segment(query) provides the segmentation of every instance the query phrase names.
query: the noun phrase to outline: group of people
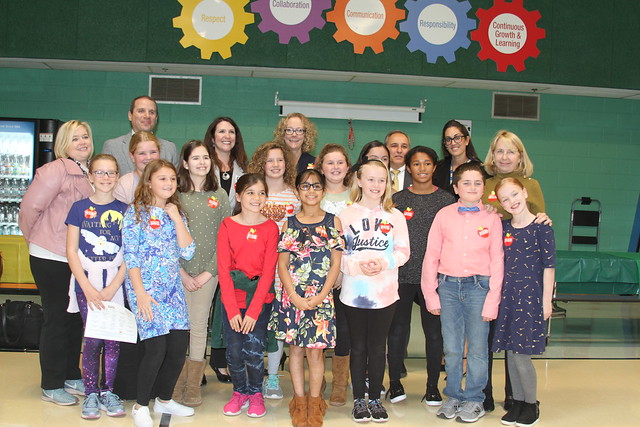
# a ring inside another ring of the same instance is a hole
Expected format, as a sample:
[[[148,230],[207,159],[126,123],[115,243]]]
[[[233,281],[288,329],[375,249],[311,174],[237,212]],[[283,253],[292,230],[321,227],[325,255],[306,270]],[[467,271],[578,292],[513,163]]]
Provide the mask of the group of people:
[[[185,142],[178,157],[174,143],[156,137],[157,103],[145,96],[134,99],[128,114],[132,132],[104,143],[102,154],[94,155],[90,124],[72,119],[60,128],[55,143],[56,160],[39,168],[21,204],[19,223],[29,247],[31,267],[45,312],[40,349],[42,399],[62,405],[77,404],[76,395],[85,395],[80,416],[87,419],[125,414],[115,386],[121,363],[119,342],[86,337],[79,370],[84,323],[90,311],[104,309],[107,301],[127,306],[136,316],[140,353],[128,378],[134,385],[133,421],[136,426],[153,426],[149,402],[154,398],[153,412],[189,417],[200,404],[211,306],[213,310],[211,364],[219,381],[233,383],[233,394],[223,410],[225,415],[265,416],[264,398],[283,399],[278,373],[285,361],[284,344],[289,346],[289,367],[294,393],[288,408],[293,426],[321,426],[328,405],[324,399],[325,350],[333,348],[330,405],[346,405],[349,377],[353,386],[353,421],[388,421],[383,395],[395,404],[407,398],[402,384],[413,302],[419,304],[425,340],[427,379],[424,402],[439,407],[438,416],[472,423],[494,408],[491,380],[492,352],[506,351],[507,385],[503,425],[530,426],[539,420],[535,371],[530,356],[544,352],[545,320],[550,316],[554,265],[554,241],[539,184],[531,176],[534,168],[520,139],[508,130],[496,133],[484,163],[477,156],[467,129],[454,119],[443,126],[441,146],[443,160],[428,146],[412,146],[408,134],[398,130],[365,145],[354,165],[342,144],[326,144],[312,157],[318,133],[312,121],[296,112],[280,119],[271,141],[261,144],[249,160],[238,124],[228,116],[215,118],[202,139]],[[447,376],[444,403],[438,388],[443,353]],[[387,363],[390,383],[388,391],[382,386]],[[306,356],[309,376],[306,388],[304,361]]]

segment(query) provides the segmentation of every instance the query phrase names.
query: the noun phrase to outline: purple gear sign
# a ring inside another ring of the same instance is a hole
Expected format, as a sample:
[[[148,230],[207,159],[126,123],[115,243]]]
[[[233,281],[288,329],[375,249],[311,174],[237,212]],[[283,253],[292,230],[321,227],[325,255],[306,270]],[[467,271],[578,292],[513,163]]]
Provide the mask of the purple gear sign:
[[[400,30],[409,34],[410,38],[407,48],[412,52],[419,50],[425,53],[427,58],[427,63],[436,63],[438,57],[443,57],[448,63],[455,62],[455,51],[460,48],[468,48],[471,42],[467,35],[469,31],[476,29],[476,20],[467,17],[467,13],[471,8],[470,2],[466,1],[459,2],[456,0],[407,0],[405,6],[408,11],[408,16],[406,21],[400,23]],[[433,4],[440,4],[447,7],[455,14],[457,21],[457,31],[453,38],[445,44],[437,45],[430,43],[423,38],[419,31],[418,22],[420,14],[424,9]]]
[[[274,31],[279,37],[279,44],[288,44],[292,37],[296,37],[301,44],[308,42],[310,38],[309,34],[311,30],[315,28],[322,29],[326,22],[322,17],[323,11],[331,8],[331,0],[311,0],[311,11],[305,20],[295,25],[288,25],[281,22],[276,19],[271,12],[269,4],[271,0],[258,0],[251,3],[251,11],[260,15],[262,21],[257,27],[264,33],[270,31]]]

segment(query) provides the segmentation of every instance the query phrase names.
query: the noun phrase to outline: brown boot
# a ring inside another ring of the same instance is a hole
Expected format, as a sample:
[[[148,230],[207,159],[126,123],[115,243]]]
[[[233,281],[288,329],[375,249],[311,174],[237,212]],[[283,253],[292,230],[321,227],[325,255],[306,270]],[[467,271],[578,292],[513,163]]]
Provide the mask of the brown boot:
[[[181,372],[177,381],[172,395],[172,399],[180,404],[184,404],[184,397],[186,386],[188,373],[187,370],[187,363],[188,359],[186,359]]]
[[[332,371],[333,377],[332,392],[329,401],[330,405],[335,406],[343,406],[346,402],[346,391],[349,380],[350,366],[350,356],[338,356],[334,355],[332,358]]]
[[[308,396],[308,412],[307,425],[310,427],[321,427],[323,424],[323,419],[326,412],[327,406],[326,401],[320,396],[316,397]]]
[[[183,405],[191,407],[196,407],[202,405],[201,388],[201,383],[206,362],[205,360],[201,361],[194,361],[187,359],[186,367],[188,372]]]
[[[294,396],[289,405],[289,412],[291,416],[292,422],[293,427],[307,427],[307,397],[294,395]]]

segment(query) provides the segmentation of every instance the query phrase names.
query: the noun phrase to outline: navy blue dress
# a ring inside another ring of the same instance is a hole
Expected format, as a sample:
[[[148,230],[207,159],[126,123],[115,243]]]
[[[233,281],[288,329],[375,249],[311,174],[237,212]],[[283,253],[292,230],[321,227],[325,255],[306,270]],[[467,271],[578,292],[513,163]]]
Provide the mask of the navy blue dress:
[[[503,239],[505,266],[502,297],[496,322],[495,333],[492,345],[492,351],[512,350],[514,353],[531,355],[543,353],[545,348],[546,324],[543,314],[543,269],[555,267],[555,243],[553,231],[550,226],[532,223],[523,228],[514,228],[511,224],[511,220],[504,220],[503,225]]]

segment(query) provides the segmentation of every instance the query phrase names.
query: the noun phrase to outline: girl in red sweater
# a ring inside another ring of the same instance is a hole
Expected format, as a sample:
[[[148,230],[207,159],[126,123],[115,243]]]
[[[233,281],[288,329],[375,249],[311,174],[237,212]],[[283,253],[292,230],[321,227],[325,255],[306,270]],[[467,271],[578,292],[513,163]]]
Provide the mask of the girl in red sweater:
[[[266,202],[268,191],[266,182],[262,176],[257,174],[246,174],[238,180],[236,188],[236,205],[232,216],[223,220],[218,236],[217,252],[219,279],[223,309],[222,317],[224,337],[227,345],[226,356],[234,389],[231,400],[226,404],[223,411],[225,415],[238,415],[248,406],[247,416],[252,417],[263,417],[266,412],[261,391],[264,367],[263,355],[265,348],[267,327],[273,299],[273,285],[277,256],[277,247],[279,231],[275,222],[263,216],[260,212]]]

